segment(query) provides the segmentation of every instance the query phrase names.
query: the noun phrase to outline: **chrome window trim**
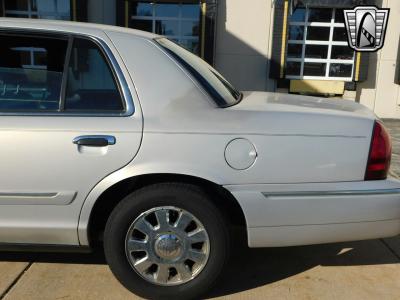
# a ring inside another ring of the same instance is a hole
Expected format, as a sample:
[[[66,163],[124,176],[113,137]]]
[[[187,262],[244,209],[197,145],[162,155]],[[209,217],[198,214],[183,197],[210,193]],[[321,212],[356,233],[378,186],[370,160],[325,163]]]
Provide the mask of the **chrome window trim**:
[[[263,196],[267,197],[313,197],[336,196],[355,196],[381,195],[400,194],[400,189],[374,189],[370,190],[354,190],[332,191],[311,191],[277,192],[262,192]]]
[[[106,42],[101,38],[89,34],[81,33],[58,31],[24,28],[5,28],[0,28],[0,33],[5,31],[10,32],[14,32],[17,34],[40,34],[42,33],[47,34],[62,35],[79,38],[86,38],[91,40],[96,43],[104,54],[113,74],[120,91],[124,106],[124,111],[120,112],[80,112],[50,111],[12,111],[8,112],[4,111],[0,111],[0,116],[55,116],[90,117],[127,117],[132,116],[135,112],[135,110],[133,98],[127,82],[120,65],[112,51]]]

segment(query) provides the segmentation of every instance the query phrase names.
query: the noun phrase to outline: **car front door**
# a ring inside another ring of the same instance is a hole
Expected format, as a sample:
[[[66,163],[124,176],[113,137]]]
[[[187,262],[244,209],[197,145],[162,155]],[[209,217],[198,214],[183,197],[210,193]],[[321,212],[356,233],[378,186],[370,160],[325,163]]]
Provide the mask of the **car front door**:
[[[74,35],[25,30],[21,32],[0,30],[0,218],[0,243],[53,244],[78,245],[77,228],[80,211],[84,200],[89,192],[100,180],[129,163],[134,157],[140,146],[142,135],[142,117],[138,105],[134,105],[136,95],[130,93],[128,88],[131,84],[119,56],[102,33],[93,38]]]

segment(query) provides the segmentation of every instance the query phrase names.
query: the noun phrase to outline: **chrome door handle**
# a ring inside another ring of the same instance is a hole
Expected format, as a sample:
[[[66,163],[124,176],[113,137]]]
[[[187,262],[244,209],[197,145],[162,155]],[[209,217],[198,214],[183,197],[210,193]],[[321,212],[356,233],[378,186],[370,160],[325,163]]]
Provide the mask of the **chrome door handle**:
[[[73,143],[78,145],[81,146],[102,147],[103,147],[110,145],[114,145],[116,143],[116,139],[114,136],[102,135],[87,135],[83,136],[79,136],[73,139]]]

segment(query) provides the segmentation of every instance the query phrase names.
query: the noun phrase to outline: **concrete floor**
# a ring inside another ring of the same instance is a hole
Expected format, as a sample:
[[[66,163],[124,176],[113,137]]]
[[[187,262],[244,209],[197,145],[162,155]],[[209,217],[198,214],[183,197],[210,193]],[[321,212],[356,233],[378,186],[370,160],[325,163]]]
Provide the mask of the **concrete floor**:
[[[299,247],[264,249],[249,249],[245,247],[234,249],[233,257],[224,277],[208,295],[209,298],[250,299],[382,299],[400,299],[400,237],[389,239]],[[114,278],[107,266],[101,253],[89,254],[51,254],[19,253],[0,253],[0,299],[41,299],[139,299],[123,288]],[[393,160],[391,172],[392,176],[400,175],[400,122],[386,121],[393,139]]]

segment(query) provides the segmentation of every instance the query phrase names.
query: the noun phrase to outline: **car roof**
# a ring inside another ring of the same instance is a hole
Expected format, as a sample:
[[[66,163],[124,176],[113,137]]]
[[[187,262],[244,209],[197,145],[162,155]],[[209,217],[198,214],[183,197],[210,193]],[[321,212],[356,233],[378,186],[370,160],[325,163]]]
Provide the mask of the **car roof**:
[[[119,32],[129,34],[133,36],[139,37],[147,39],[153,39],[160,36],[155,34],[143,31],[127,28],[102,24],[88,23],[69,21],[48,20],[40,19],[14,18],[8,18],[0,17],[0,29],[6,28],[21,29],[32,29],[45,30],[65,32],[81,34],[89,34],[96,35],[96,31],[99,32]]]

